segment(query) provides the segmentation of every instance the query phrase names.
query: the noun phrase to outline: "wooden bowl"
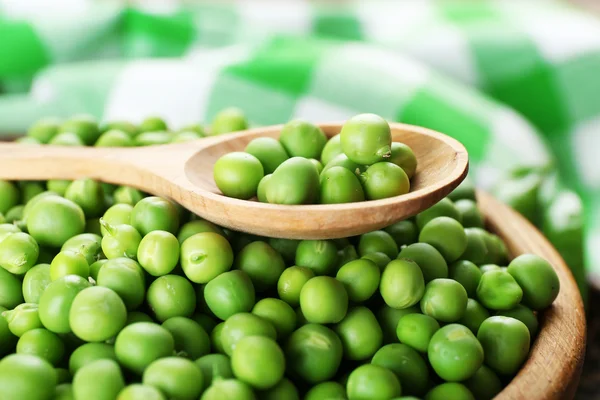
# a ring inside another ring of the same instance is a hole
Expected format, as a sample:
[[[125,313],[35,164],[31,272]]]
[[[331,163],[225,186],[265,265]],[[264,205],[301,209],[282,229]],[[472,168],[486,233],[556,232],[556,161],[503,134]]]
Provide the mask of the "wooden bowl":
[[[557,272],[560,282],[560,292],[552,306],[539,315],[540,327],[538,335],[532,345],[529,358],[513,380],[496,398],[504,400],[515,399],[554,399],[561,400],[573,398],[578,384],[585,355],[586,333],[585,311],[577,285],[569,269],[558,253],[539,231],[521,215],[494,199],[484,192],[478,192],[477,197],[479,207],[485,216],[487,228],[505,240],[511,259],[523,253],[531,253],[539,255],[549,261]]]

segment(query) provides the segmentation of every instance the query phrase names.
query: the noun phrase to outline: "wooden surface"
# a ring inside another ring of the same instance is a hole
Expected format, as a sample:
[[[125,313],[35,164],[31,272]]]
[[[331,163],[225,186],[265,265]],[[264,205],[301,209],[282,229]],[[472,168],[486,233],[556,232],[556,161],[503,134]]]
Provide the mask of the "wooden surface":
[[[488,228],[504,239],[512,258],[524,253],[531,253],[539,255],[549,261],[555,269],[560,280],[560,293],[552,306],[540,315],[540,331],[532,346],[529,358],[514,380],[496,397],[503,400],[524,399],[530,400],[554,399],[561,400],[573,398],[578,384],[584,359],[586,340],[586,331],[585,312],[577,286],[570,271],[558,253],[536,228],[520,215],[483,192],[478,192],[478,200],[481,210],[485,215]]]
[[[221,195],[213,180],[213,165],[220,156],[232,151],[242,151],[250,140],[261,136],[278,137],[281,126],[267,127],[185,143],[135,148],[106,148],[41,146],[18,144],[0,144],[0,179],[22,180],[73,179],[88,177],[111,183],[134,186],[144,191],[171,198],[200,216],[217,224],[235,230],[241,230],[262,236],[301,239],[321,239],[353,236],[387,226],[429,207],[444,197],[464,179],[468,170],[468,158],[465,148],[455,139],[428,129],[401,124],[390,124],[394,141],[403,142],[412,148],[418,160],[418,167],[412,180],[410,193],[382,200],[334,205],[305,205],[283,206],[229,198]],[[337,134],[343,124],[322,124],[322,129],[330,136]]]

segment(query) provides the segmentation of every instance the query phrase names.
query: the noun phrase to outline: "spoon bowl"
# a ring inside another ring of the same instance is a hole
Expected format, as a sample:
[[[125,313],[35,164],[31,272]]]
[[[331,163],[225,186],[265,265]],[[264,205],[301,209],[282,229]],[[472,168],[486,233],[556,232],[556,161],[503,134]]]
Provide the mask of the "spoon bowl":
[[[465,148],[453,138],[428,129],[404,124],[391,123],[392,140],[401,142],[411,147],[417,159],[417,170],[411,181],[411,191],[407,194],[386,199],[343,204],[313,205],[280,205],[230,198],[221,194],[213,179],[213,166],[220,156],[233,151],[242,151],[252,139],[265,136],[278,138],[282,125],[255,129],[182,143],[135,148],[109,148],[45,146],[18,144],[0,144],[0,179],[13,180],[35,180],[92,178],[108,183],[131,186],[147,192],[173,199],[197,215],[221,226],[262,236],[295,239],[326,239],[352,236],[379,229],[416,214],[441,200],[463,180],[468,170],[468,157]],[[329,138],[340,132],[343,123],[319,124]]]

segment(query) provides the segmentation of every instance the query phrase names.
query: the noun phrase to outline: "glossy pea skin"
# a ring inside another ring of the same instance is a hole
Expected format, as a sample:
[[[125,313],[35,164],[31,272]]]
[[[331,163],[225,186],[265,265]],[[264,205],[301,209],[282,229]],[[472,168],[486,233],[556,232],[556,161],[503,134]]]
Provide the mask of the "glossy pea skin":
[[[410,190],[410,182],[404,170],[395,164],[387,162],[379,162],[370,166],[359,176],[364,189],[367,200],[377,200],[407,194]]]
[[[486,233],[482,229],[476,228],[465,228],[464,230],[467,240],[467,244],[465,249],[460,257],[460,260],[466,260],[480,266],[486,259],[488,251],[486,243]]]
[[[287,303],[282,300],[274,298],[265,298],[258,301],[254,306],[251,313],[271,323],[276,330],[278,341],[288,336],[293,332],[296,326],[296,315],[294,309]]]
[[[291,400],[300,400],[297,388],[295,386],[290,380],[284,377],[276,385],[269,389],[259,392],[260,398],[266,400],[278,400],[282,399]]]
[[[469,261],[461,260],[462,261],[457,261],[449,265],[449,277],[462,284],[466,291],[469,297],[474,298],[476,294],[477,287],[482,277],[482,272],[476,265]]]
[[[75,180],[70,184],[65,193],[65,198],[72,201],[80,206],[87,218],[100,216],[105,209],[104,192],[100,182],[87,178],[85,179]]]
[[[179,260],[180,250],[180,243],[172,233],[164,231],[157,230],[149,233],[142,238],[137,249],[137,260],[147,273],[153,276],[160,276],[168,274],[175,268]]]
[[[403,309],[397,309],[390,307],[386,304],[384,304],[377,310],[376,317],[382,329],[385,344],[397,342],[397,335],[396,331],[399,320],[404,316],[413,313],[420,313],[420,309],[417,305]]]
[[[418,230],[416,224],[411,220],[403,220],[395,223],[385,228],[384,227],[384,231],[391,235],[394,240],[399,248],[405,245],[409,245],[417,242],[418,238]]]
[[[206,387],[210,387],[213,381],[216,382],[219,380],[233,378],[233,374],[229,357],[225,355],[216,353],[213,353],[202,356],[195,361],[196,365],[202,370]]]
[[[455,202],[455,206],[461,215],[462,225],[466,228],[470,227],[474,227],[483,228],[484,226],[483,217],[477,206],[476,202],[472,200],[468,199],[461,199]]]
[[[275,340],[262,336],[248,336],[239,340],[233,350],[231,357],[231,364],[233,373],[235,377],[257,389],[265,390],[274,386],[283,378],[286,366],[285,358],[283,352]]]
[[[393,372],[386,368],[378,365],[370,364],[365,364],[360,366],[350,373],[346,388],[349,400],[365,400],[377,398],[390,398],[399,397],[402,393],[402,389],[399,380]]]
[[[86,278],[89,276],[89,266],[85,256],[78,252],[68,250],[60,252],[55,256],[50,265],[50,279],[53,281],[68,275],[77,275]]]
[[[222,273],[230,270],[233,263],[233,251],[228,241],[222,235],[212,232],[204,232],[195,234],[184,241],[181,245],[181,262],[182,268],[187,278],[196,283],[207,283]]]
[[[328,275],[333,273],[338,260],[338,256],[337,249],[333,241],[327,240],[303,240],[298,245],[296,250],[295,263],[297,266],[308,267],[317,275]]]
[[[387,161],[397,165],[402,168],[405,172],[408,178],[410,179],[414,176],[417,166],[417,160],[414,153],[410,147],[403,143],[397,142],[392,142],[391,147],[391,156]]]
[[[133,260],[124,257],[112,259],[105,263],[99,271],[96,280],[98,286],[109,288],[118,294],[122,299],[128,310],[134,310],[143,303],[145,295],[145,277],[142,269],[138,263]]]
[[[198,233],[213,232],[221,235],[225,237],[225,233],[221,228],[214,224],[208,221],[200,219],[198,219],[186,223],[182,225],[177,236],[178,242],[183,243],[187,239],[192,236]]]
[[[237,344],[242,338],[250,336],[262,336],[270,338],[274,340],[278,337],[276,331],[272,323],[256,315],[249,313],[239,313],[234,315],[233,315],[226,320],[221,333],[221,342],[224,350],[227,355],[231,356]]]
[[[435,279],[427,284],[425,288],[425,292],[420,302],[420,306],[423,313],[432,317],[441,322],[453,322],[457,321],[464,315],[466,308],[468,299],[467,294],[463,286],[459,283],[450,279]]]
[[[137,130],[141,133],[146,132],[166,130],[168,129],[166,122],[160,117],[156,116],[147,116],[139,125]]]
[[[392,260],[385,253],[379,252],[374,252],[361,257],[361,259],[368,260],[369,260],[375,263],[382,272],[387,265]]]
[[[75,115],[64,121],[59,128],[59,132],[68,132],[76,134],[81,140],[81,141],[87,145],[92,145],[100,135],[100,132],[97,121],[93,116],[86,114],[78,114],[80,115]]]
[[[41,143],[48,143],[58,132],[60,125],[61,121],[57,118],[51,117],[47,117],[39,120],[29,127],[27,132],[27,136],[37,139]]]
[[[516,281],[523,290],[523,304],[534,310],[541,310],[549,307],[558,295],[560,288],[560,282],[556,273],[552,267],[547,261],[536,255],[530,254],[524,254],[512,260],[508,267],[507,271]]]
[[[150,365],[154,360],[172,355],[175,348],[175,343],[172,334],[165,328],[155,323],[147,322],[138,322],[127,326],[122,329],[117,336],[115,342],[115,353],[120,365],[140,375],[148,365]]]
[[[16,275],[20,275],[25,273],[36,264],[39,256],[39,246],[32,236],[28,234],[20,232],[16,232],[8,235],[0,243],[0,266],[9,272]]]
[[[85,343],[74,350],[69,359],[69,371],[73,377],[80,368],[97,360],[104,359],[117,360],[115,353],[114,346],[104,343]]]
[[[275,286],[280,276],[285,269],[285,263],[282,256],[266,242],[262,241],[255,241],[245,246],[236,256],[234,268],[244,271],[251,279],[254,287],[257,292],[265,292],[269,287]]]
[[[133,206],[129,204],[123,203],[117,203],[107,209],[102,217],[105,222],[110,225],[120,225],[122,224],[131,225],[131,214],[133,210]],[[101,232],[103,236],[107,234],[107,231],[105,227],[101,226]]]
[[[496,395],[502,391],[503,387],[502,383],[499,378],[494,372],[494,371],[485,365],[482,365],[475,373],[472,377],[465,381],[464,384],[472,393],[477,400],[492,400]]]
[[[388,369],[395,374],[402,385],[402,392],[406,395],[422,395],[426,391],[428,384],[429,372],[427,364],[419,354],[412,348],[406,344],[394,343],[381,347],[374,355],[371,363]]]
[[[506,265],[507,255],[507,250],[505,245],[501,238],[494,234],[486,232],[484,238],[486,242],[486,247],[488,251],[484,263],[496,264],[501,265]]]
[[[439,329],[432,337],[428,349],[428,358],[435,372],[443,379],[447,381],[454,382],[462,381],[471,377],[482,365],[484,358],[484,351],[482,346],[472,332],[465,326],[458,324],[449,324]]]
[[[524,323],[514,318],[501,316],[494,316],[485,320],[480,326],[477,336],[484,350],[485,356],[485,364],[497,373],[501,375],[514,375],[518,370],[526,359],[529,352],[530,344],[530,338],[529,331]]]
[[[0,398],[5,399],[50,400],[54,393],[54,388],[56,384],[56,374],[51,364],[44,360],[36,356],[21,354],[12,354],[0,360]]]
[[[179,357],[165,357],[152,362],[144,371],[142,380],[144,384],[155,387],[165,394],[169,398],[174,398],[184,400],[194,400],[198,398],[204,389],[204,378],[201,370],[193,361]]]
[[[335,332],[329,328],[323,325],[310,323],[300,327],[290,335],[285,344],[284,348],[286,359],[294,361],[288,364],[289,372],[307,382],[313,384],[326,381],[334,377],[341,363],[343,351],[342,342]]]
[[[419,242],[427,243],[433,246],[440,252],[447,262],[452,262],[458,259],[462,254],[466,248],[467,244],[467,239],[462,226],[459,222],[452,218],[442,216],[430,220],[421,230],[419,237]]]
[[[50,283],[42,294],[39,301],[39,317],[45,328],[56,333],[67,333],[71,332],[69,320],[69,313],[75,296],[81,291],[91,286],[88,280],[76,275],[68,275]]]
[[[16,350],[16,354],[27,354],[36,356],[44,359],[55,366],[61,361],[65,353],[65,347],[63,342],[59,336],[43,328],[28,330],[20,337],[17,343]]]
[[[47,180],[46,184],[48,191],[53,192],[59,195],[64,197],[65,194],[67,189],[71,182],[70,180]]]
[[[389,159],[391,155],[391,133],[389,125],[384,119],[377,115],[373,114],[360,114],[349,119],[343,126],[340,133],[340,140],[342,149],[345,155],[353,161],[360,164],[369,165]]]
[[[346,391],[344,386],[337,382],[331,381],[323,382],[313,386],[311,388],[305,395],[304,400],[313,400],[336,399],[346,399]]]
[[[408,308],[418,303],[423,297],[425,289],[424,279],[421,270],[417,264],[408,260],[400,259],[391,261],[382,272],[380,284],[380,292],[383,299],[388,306],[399,309]]]
[[[302,288],[300,295],[300,305],[303,314],[309,322],[323,324],[340,322],[346,315],[348,307],[348,295],[342,283],[334,278],[325,276],[318,276],[309,280]]]
[[[435,279],[448,277],[448,266],[445,260],[438,250],[429,244],[425,243],[414,243],[402,249],[398,255],[397,259],[407,259],[413,261],[418,264],[423,274],[425,283]]]
[[[490,314],[488,310],[478,302],[476,300],[469,298],[467,304],[465,312],[460,320],[458,320],[458,323],[463,325],[470,329],[474,333],[472,334],[477,334],[480,326],[486,319],[490,317]]]
[[[21,283],[19,279],[14,275],[2,268],[0,268],[0,306],[9,309],[13,309],[18,305],[24,302],[23,292],[21,290]]]
[[[315,202],[319,193],[319,174],[316,168],[308,159],[300,157],[293,157],[284,162],[274,171],[266,189],[266,197],[269,203],[276,204],[292,205],[299,204],[311,204]]]
[[[213,168],[213,176],[218,188],[226,196],[246,200],[256,195],[258,184],[265,174],[261,161],[253,155],[243,152],[233,152],[224,155],[218,159]]]
[[[112,129],[101,134],[101,135],[95,143],[94,146],[97,147],[131,147],[135,145],[134,141],[129,134],[117,129]]]
[[[106,228],[107,232],[103,237],[101,242],[102,250],[106,257],[110,259],[122,257],[126,257],[135,260],[137,259],[137,253],[142,237],[138,231],[133,226],[124,224],[118,225],[108,225],[102,218],[100,222],[102,226]]]
[[[477,298],[485,308],[495,310],[508,310],[513,308],[520,303],[523,296],[523,291],[512,276],[506,270],[497,270],[487,272],[482,275],[480,282],[477,288]]]
[[[143,194],[138,190],[134,188],[126,186],[120,186],[114,191],[113,195],[113,199],[115,204],[125,204],[129,205],[134,206],[143,199]]]
[[[272,174],[266,174],[260,181],[257,187],[257,200],[260,202],[264,203],[268,203],[268,200],[266,194],[268,183],[272,177]]]
[[[127,311],[124,303],[117,293],[110,289],[98,286],[85,289],[78,293],[73,300],[69,313],[69,323],[76,336],[88,342],[99,342],[107,340],[113,337],[125,326],[127,315]]]
[[[279,140],[286,151],[292,157],[300,157],[316,159],[320,159],[322,151],[327,141],[327,138],[320,128],[315,125],[303,120],[292,120],[284,125],[280,134]]]
[[[337,204],[364,201],[365,197],[363,188],[358,178],[354,173],[343,167],[332,167],[320,175],[320,202],[323,204]]]
[[[229,107],[218,112],[212,120],[210,132],[211,135],[218,135],[247,129],[248,123],[242,110],[235,107]]]
[[[75,203],[67,199],[54,195],[47,195],[38,200],[28,211],[26,219],[28,232],[39,245],[59,248],[70,238],[83,232],[85,225],[85,216],[82,209]]]
[[[196,295],[193,286],[187,279],[177,275],[165,275],[158,278],[151,283],[147,290],[146,300],[150,308],[158,321],[163,322],[168,319],[177,316],[188,317],[192,315],[196,306]]]
[[[102,239],[99,235],[91,233],[84,233],[73,237],[66,241],[61,248],[61,251],[69,250],[71,251],[78,252],[85,256],[87,263],[90,265],[99,259],[102,255],[101,244]]]
[[[343,153],[341,146],[341,136],[338,134],[329,139],[322,150],[320,160],[323,165],[327,164],[337,156]]]
[[[154,387],[149,385],[137,384],[130,384],[121,390],[116,400],[166,400],[166,398],[159,390]]]
[[[475,400],[475,398],[466,386],[460,383],[452,382],[448,382],[439,385],[430,390],[425,396],[424,400],[445,400],[449,399],[458,400]]]
[[[444,216],[452,218],[459,222],[462,222],[461,214],[460,213],[454,204],[454,202],[448,198],[443,198],[442,200],[425,210],[418,214],[415,218],[416,223],[419,230],[423,229],[426,224],[433,219],[442,216]]]
[[[112,400],[116,398],[118,394],[125,386],[125,382],[120,368],[115,360],[105,359],[95,361],[80,368],[74,376],[72,385],[74,397],[84,399]]]
[[[23,336],[27,331],[40,328],[44,328],[43,327],[39,317],[39,308],[37,304],[29,303],[24,303],[19,305],[12,310],[3,312],[2,315],[8,324],[8,327],[12,334],[18,337]]]
[[[245,272],[238,270],[223,273],[210,281],[205,287],[204,292],[204,298],[209,309],[221,320],[225,320],[236,313],[243,312],[249,312],[255,304],[255,291],[251,280]]]
[[[278,296],[292,307],[298,307],[300,303],[300,295],[302,288],[306,282],[315,276],[315,274],[312,269],[305,267],[293,266],[284,270],[280,276],[277,285]]]
[[[326,164],[320,174],[326,173],[325,172],[334,167],[339,166],[347,169],[358,176],[362,172],[366,171],[367,166],[356,163],[349,159],[344,153],[338,155]]]
[[[376,292],[380,282],[381,274],[379,267],[372,261],[365,259],[357,259],[344,264],[337,272],[336,279],[343,283],[351,302],[360,303],[366,301]]]
[[[384,231],[380,230],[366,233],[360,236],[358,251],[361,256],[364,256],[370,253],[377,252],[381,252],[387,255],[391,259],[397,258],[398,252],[398,247],[392,236]]]
[[[268,137],[261,137],[252,140],[249,142],[244,151],[247,153],[252,155],[260,161],[263,167],[265,175],[270,174],[283,162],[289,158],[288,154],[281,143],[276,139]]]
[[[179,224],[179,214],[175,205],[171,201],[158,197],[146,197],[138,202],[134,207],[131,214],[131,222],[134,228],[143,236],[154,230],[161,230],[176,234]]]
[[[433,318],[427,315],[415,313],[405,315],[399,319],[396,329],[396,334],[400,342],[408,345],[422,353],[426,353],[432,336],[440,329],[439,323]]]
[[[333,328],[342,341],[344,356],[345,359],[354,360],[365,360],[371,357],[381,346],[383,338],[383,334],[380,326],[371,310],[363,306],[359,306],[349,310],[344,319]]]
[[[256,400],[256,397],[250,386],[243,382],[235,379],[223,379],[215,382],[209,387],[206,390],[201,397],[200,400]]]
[[[539,325],[537,317],[532,310],[525,306],[519,303],[515,308],[508,310],[502,310],[497,312],[496,315],[511,317],[519,320],[524,323],[527,327],[530,333],[530,337],[534,338],[537,333]]]

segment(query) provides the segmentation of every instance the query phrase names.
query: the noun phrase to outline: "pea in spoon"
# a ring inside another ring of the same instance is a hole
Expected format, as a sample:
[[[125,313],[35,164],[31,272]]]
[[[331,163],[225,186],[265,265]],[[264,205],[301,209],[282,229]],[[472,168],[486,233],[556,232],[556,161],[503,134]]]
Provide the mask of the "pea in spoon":
[[[93,178],[104,182],[135,187],[143,191],[173,199],[199,216],[221,226],[262,236],[295,239],[326,239],[352,236],[379,229],[411,216],[433,205],[453,190],[466,176],[468,169],[468,157],[465,148],[453,138],[428,129],[404,124],[391,123],[392,138],[411,147],[417,159],[418,167],[411,181],[411,190],[408,194],[380,200],[328,205],[277,205],[226,197],[221,194],[213,180],[213,166],[220,156],[233,151],[242,151],[252,139],[265,136],[278,138],[282,126],[266,127],[182,143],[133,148],[107,148],[14,144],[0,144],[0,180],[36,180]],[[324,132],[330,137],[340,132],[343,123],[319,124]]]

